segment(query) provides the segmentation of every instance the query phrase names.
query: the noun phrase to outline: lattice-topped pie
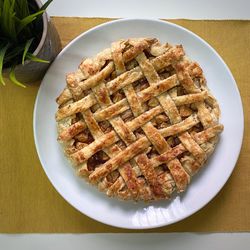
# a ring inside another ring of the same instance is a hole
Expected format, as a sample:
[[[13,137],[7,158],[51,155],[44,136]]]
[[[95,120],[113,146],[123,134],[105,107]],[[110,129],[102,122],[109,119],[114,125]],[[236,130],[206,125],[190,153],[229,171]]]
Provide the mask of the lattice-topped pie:
[[[185,190],[191,178],[204,164],[208,157],[213,151],[223,127],[218,121],[220,113],[219,107],[217,102],[208,89],[201,67],[187,58],[181,45],[173,46],[169,44],[161,44],[157,39],[145,38],[137,38],[113,42],[110,48],[104,50],[92,58],[84,59],[75,72],[67,74],[66,78],[67,86],[57,99],[59,108],[56,114],[56,120],[58,124],[58,139],[63,145],[66,156],[72,161],[79,175],[95,185],[109,196],[113,196],[126,200],[153,200],[168,199],[174,191],[181,192]]]

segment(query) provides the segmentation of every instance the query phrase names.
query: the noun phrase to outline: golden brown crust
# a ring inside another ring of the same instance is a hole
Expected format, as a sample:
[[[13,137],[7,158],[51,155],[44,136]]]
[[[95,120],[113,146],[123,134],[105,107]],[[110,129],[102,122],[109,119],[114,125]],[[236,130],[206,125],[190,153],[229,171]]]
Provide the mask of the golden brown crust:
[[[67,74],[66,78],[67,86],[56,100],[59,106],[56,116],[58,124],[58,139],[65,146],[65,152],[76,166],[78,175],[85,178],[110,196],[126,200],[151,200],[168,199],[174,191],[183,192],[189,183],[191,178],[204,164],[207,158],[213,151],[223,127],[218,121],[220,112],[218,103],[208,90],[202,69],[196,62],[192,62],[187,58],[181,45],[173,46],[166,44],[161,44],[157,39],[145,38],[134,38],[111,43],[111,47],[99,53],[94,57],[83,60],[75,72]]]
[[[59,134],[58,139],[58,140],[63,141],[67,141],[71,139],[78,134],[83,131],[86,127],[86,126],[85,122],[81,121],[79,121],[77,122],[63,130],[62,133]]]
[[[109,173],[113,171],[124,164],[126,162],[133,158],[148,147],[150,145],[149,144],[148,140],[144,137],[143,137],[127,147],[126,149],[122,151],[113,158],[108,161],[104,164],[96,169],[89,177],[89,178],[91,182],[95,182],[106,176]]]
[[[64,104],[65,103],[69,100],[72,99],[72,95],[69,89],[67,88],[65,88],[62,92],[56,99],[57,104],[60,105]]]

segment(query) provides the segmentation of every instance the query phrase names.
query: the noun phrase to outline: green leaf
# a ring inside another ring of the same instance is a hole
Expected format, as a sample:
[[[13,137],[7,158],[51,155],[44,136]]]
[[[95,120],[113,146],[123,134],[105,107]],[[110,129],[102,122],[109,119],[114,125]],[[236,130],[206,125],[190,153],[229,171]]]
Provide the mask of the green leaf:
[[[3,4],[1,17],[0,22],[1,29],[4,35],[15,41],[17,40],[16,36],[15,19],[15,12],[14,8],[15,4],[15,0],[4,0]]]
[[[22,65],[24,65],[24,63],[26,56],[27,53],[33,40],[35,39],[33,38],[31,39],[30,39],[26,42],[23,54],[22,59]]]
[[[3,68],[4,57],[7,50],[9,46],[9,44],[6,44],[5,46],[0,49],[0,83],[4,85],[5,85],[5,81],[4,83],[2,72]]]
[[[30,13],[28,4],[27,0],[19,0],[14,4],[16,4],[15,8],[16,12],[16,17],[20,19],[22,19],[29,15]]]
[[[28,52],[27,51],[27,56],[26,57],[30,60],[36,62],[46,63],[50,63],[51,62],[43,59],[41,59],[39,58]]]
[[[18,86],[25,88],[27,87],[22,83],[16,79],[15,72],[15,67],[14,65],[11,69],[9,77],[12,82]]]
[[[44,10],[44,12],[53,0],[48,0],[48,1],[44,3],[42,7],[41,6],[40,10]],[[37,19],[39,19],[43,16],[41,16]]]
[[[43,27],[41,19],[43,14],[45,10],[53,0],[47,0],[45,4],[40,8],[39,8],[34,0],[0,0],[0,70],[0,85],[5,84],[2,75],[3,67],[12,67],[13,65],[24,64],[26,59],[41,63],[49,63],[49,61],[41,59],[33,55],[28,51],[32,51],[36,48],[34,48],[39,41]],[[11,77],[13,82],[21,86],[23,84],[18,81],[15,76],[14,67],[11,71]],[[4,48],[8,45],[8,48]]]
[[[24,50],[22,46],[19,47],[19,46],[12,48],[10,45],[10,48],[6,54],[4,58],[4,63],[6,64],[12,61],[12,60],[17,62],[15,63],[21,63],[21,56],[23,52],[23,50]],[[14,60],[12,59],[15,58]]]
[[[49,0],[39,9],[41,10],[45,10],[50,4],[53,0]]]
[[[43,14],[44,12],[44,10],[40,10],[42,11],[39,11],[26,17],[21,20],[20,20],[17,30],[17,34],[18,34],[29,24],[35,20],[38,16]]]

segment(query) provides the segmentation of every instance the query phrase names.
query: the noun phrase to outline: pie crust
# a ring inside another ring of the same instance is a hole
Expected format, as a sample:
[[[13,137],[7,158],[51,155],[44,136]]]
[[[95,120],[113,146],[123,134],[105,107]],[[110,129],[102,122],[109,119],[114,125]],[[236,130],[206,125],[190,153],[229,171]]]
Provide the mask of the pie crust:
[[[134,38],[113,42],[110,48],[104,50],[92,58],[84,59],[75,72],[67,74],[66,79],[67,85],[57,99],[58,109],[56,113],[56,119],[58,126],[58,141],[62,144],[66,155],[74,165],[79,176],[84,178],[109,196],[125,200],[142,200],[147,201],[169,199],[174,192],[183,192],[187,187],[192,176],[199,171],[213,151],[224,126],[219,123],[220,110],[218,103],[207,88],[206,81],[201,68],[198,63],[192,61],[186,56],[182,45],[161,44],[156,38]]]

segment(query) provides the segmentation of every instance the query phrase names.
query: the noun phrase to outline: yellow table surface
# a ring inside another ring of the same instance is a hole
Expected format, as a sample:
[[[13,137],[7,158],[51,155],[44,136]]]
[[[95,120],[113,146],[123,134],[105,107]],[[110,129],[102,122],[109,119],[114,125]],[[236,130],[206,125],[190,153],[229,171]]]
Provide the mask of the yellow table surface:
[[[0,233],[15,233],[36,232],[59,233],[70,232],[79,233],[108,232],[139,232],[135,231],[114,228],[95,221],[77,211],[58,194],[46,176],[39,161],[34,144],[32,122],[34,104],[40,81],[29,85],[27,89],[18,88],[9,82],[6,87],[0,86],[0,174],[1,178],[0,185]],[[206,206],[198,212],[186,219],[175,224],[161,228],[148,230],[144,232],[176,232],[191,231],[195,232],[226,231],[250,231],[250,110],[250,21],[204,21],[170,20],[173,22],[189,29],[203,38],[217,50],[232,71],[241,94],[245,116],[245,131],[243,144],[240,156],[233,174],[218,195]],[[58,30],[63,46],[64,46],[76,36],[92,27],[110,20],[97,18],[75,18],[53,17],[52,20]]]

